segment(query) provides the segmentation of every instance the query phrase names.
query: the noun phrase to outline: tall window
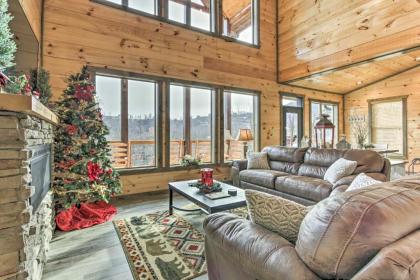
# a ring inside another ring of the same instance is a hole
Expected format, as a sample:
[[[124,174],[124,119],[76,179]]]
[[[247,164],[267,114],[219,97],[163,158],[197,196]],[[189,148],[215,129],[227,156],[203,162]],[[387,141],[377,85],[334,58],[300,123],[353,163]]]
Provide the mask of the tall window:
[[[316,123],[320,120],[321,115],[325,114],[329,116],[328,118],[335,126],[334,143],[338,143],[338,104],[334,103],[330,103],[319,101],[311,101],[311,135],[312,145],[315,146],[316,142],[314,127]],[[327,129],[326,134],[326,139],[331,139],[332,135],[331,136],[332,131]]]
[[[241,159],[245,157],[244,152],[244,145],[247,145],[247,151],[256,151],[258,135],[257,97],[255,94],[233,91],[228,91],[224,90],[224,130],[225,128],[224,137],[224,160],[229,161],[237,159]],[[251,136],[252,140],[242,142],[241,137],[246,136]],[[240,131],[249,131],[250,133],[246,133],[241,136]]]
[[[259,21],[258,6],[259,0],[91,0],[95,2],[107,4],[113,7],[119,6],[125,10],[132,12],[140,12],[147,16],[153,16],[161,20],[190,27],[199,31],[205,32],[232,41],[234,40],[254,45],[258,45]]]
[[[103,113],[105,123],[108,127],[110,131],[107,139],[110,143],[111,148],[113,165],[117,168],[146,167],[156,166],[156,103],[157,83],[152,81],[127,79],[96,75],[97,96],[100,107]]]
[[[257,23],[258,19],[257,6],[257,0],[245,0],[241,1],[235,0],[222,0],[222,4],[223,24],[223,35],[242,41],[252,44],[257,44]]]
[[[382,147],[385,149],[398,151],[393,155],[402,156],[406,156],[406,98],[398,98],[394,99],[373,101],[370,102],[370,138],[372,144],[377,147]]]
[[[196,87],[186,85],[171,83],[170,88],[169,103],[170,111],[170,164],[175,166],[179,164],[183,156],[187,155],[191,155],[196,158],[200,158],[203,163],[209,163],[214,162],[214,123],[213,119],[214,97],[214,90],[210,88]]]

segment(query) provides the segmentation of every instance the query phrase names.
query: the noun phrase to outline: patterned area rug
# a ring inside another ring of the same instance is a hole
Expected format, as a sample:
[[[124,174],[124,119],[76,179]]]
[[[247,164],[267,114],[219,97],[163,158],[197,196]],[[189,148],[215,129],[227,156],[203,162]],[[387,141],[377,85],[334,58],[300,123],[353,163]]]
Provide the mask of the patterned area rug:
[[[204,235],[201,230],[201,226],[206,215],[201,212],[186,213],[182,212],[178,212],[169,217],[168,211],[161,211],[155,213],[147,214],[122,220],[114,221],[114,225],[124,249],[124,250],[135,280],[152,279],[183,280],[197,277],[207,272],[204,248]],[[246,208],[242,208],[231,211],[243,217],[246,216]],[[183,216],[177,213],[183,213]]]

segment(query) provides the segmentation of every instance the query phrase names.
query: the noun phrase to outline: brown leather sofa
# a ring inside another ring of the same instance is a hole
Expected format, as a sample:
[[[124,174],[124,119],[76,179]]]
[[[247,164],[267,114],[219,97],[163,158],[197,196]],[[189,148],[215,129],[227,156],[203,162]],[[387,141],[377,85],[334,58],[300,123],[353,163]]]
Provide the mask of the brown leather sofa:
[[[233,184],[244,189],[252,189],[280,196],[295,201],[304,205],[312,205],[328,197],[333,193],[339,193],[345,191],[356,176],[360,173],[365,173],[377,180],[385,182],[389,181],[390,171],[390,162],[386,159],[376,152],[368,150],[348,150],[305,148],[293,148],[278,146],[267,146],[262,151],[267,153],[271,170],[253,169],[247,170],[247,160],[234,161],[231,172]],[[358,162],[358,165],[353,175],[343,178],[333,185],[327,181],[323,180],[324,175],[327,169],[339,158],[343,158]]]
[[[409,280],[420,279],[420,176],[413,178],[389,182],[363,189],[342,193],[328,198],[315,205],[308,213],[301,224],[296,245],[288,242],[279,235],[247,220],[228,213],[219,213],[208,216],[204,222],[205,234],[205,245],[209,280],[235,280],[310,279],[351,279],[355,280],[370,279],[390,279]]]

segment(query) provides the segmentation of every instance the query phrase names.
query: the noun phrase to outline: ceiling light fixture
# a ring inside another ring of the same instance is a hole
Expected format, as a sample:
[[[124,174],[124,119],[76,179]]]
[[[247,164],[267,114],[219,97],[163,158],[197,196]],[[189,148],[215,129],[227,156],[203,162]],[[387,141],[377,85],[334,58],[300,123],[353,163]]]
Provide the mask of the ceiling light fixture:
[[[357,85],[359,85],[363,84],[363,81],[357,81]]]

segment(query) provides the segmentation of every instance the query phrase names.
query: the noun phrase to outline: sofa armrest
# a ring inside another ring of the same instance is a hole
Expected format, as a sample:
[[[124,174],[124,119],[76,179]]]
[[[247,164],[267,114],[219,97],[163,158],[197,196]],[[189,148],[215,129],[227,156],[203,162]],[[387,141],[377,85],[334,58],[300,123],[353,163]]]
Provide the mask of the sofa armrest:
[[[386,181],[390,181],[391,171],[391,164],[389,159],[387,158],[385,158],[384,167],[382,171],[382,172],[386,177]]]
[[[233,161],[231,169],[231,175],[232,181],[234,186],[239,187],[240,187],[240,180],[239,175],[240,171],[247,169],[247,160],[235,160],[237,161]]]
[[[277,234],[247,220],[232,214],[222,213],[218,213],[209,216],[204,220],[206,257],[208,268],[209,280],[236,279],[319,279],[303,262],[299,257],[293,245]]]
[[[237,160],[233,161],[232,166],[233,167],[237,168],[240,171],[247,169],[247,166],[248,162],[245,158],[245,160]]]
[[[352,175],[344,177],[337,181],[333,186],[333,190],[339,187],[344,185],[348,185],[349,186],[357,176],[359,174],[354,174],[356,175]],[[387,181],[387,178],[385,174],[381,173],[366,173],[366,175],[376,180],[384,182]]]

